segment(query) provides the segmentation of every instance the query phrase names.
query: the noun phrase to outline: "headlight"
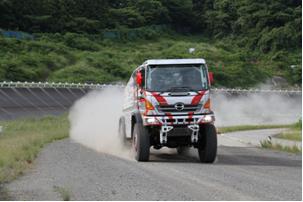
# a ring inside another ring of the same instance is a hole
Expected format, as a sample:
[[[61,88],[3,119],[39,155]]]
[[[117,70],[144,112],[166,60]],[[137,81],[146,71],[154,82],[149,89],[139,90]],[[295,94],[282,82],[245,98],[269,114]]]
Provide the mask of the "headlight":
[[[146,118],[146,122],[149,124],[155,123],[157,120],[155,117],[149,117],[151,118]]]
[[[159,125],[160,123],[158,119],[154,117],[148,117],[144,118],[146,124],[149,125]]]
[[[209,123],[215,121],[214,116],[212,115],[206,115],[202,117],[199,122],[202,123]]]

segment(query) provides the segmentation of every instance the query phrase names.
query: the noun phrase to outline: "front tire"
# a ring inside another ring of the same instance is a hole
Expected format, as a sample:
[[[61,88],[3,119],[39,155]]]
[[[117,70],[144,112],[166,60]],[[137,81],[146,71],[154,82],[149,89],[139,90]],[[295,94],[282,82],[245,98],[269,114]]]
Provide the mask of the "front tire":
[[[135,122],[133,133],[133,148],[135,152],[135,159],[138,161],[147,161],[149,160],[150,150],[150,138],[149,134],[147,130],[142,124],[136,123]]]
[[[202,127],[199,135],[200,137],[199,136],[198,150],[200,161],[204,163],[212,163],[215,161],[217,154],[217,135],[215,126],[211,124],[207,124]]]

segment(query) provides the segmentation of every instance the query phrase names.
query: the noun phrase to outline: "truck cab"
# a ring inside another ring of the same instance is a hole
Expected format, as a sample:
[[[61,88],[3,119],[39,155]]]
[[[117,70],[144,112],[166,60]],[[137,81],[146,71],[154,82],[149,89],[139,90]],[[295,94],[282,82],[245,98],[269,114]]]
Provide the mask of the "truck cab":
[[[176,148],[179,154],[185,153],[188,148],[193,147],[198,150],[199,157],[201,162],[210,163],[215,161],[217,150],[217,138],[216,129],[214,125],[215,117],[211,109],[210,88],[213,78],[212,73],[209,73],[206,63],[204,59],[161,59],[157,60],[148,60],[134,70],[125,88],[124,97],[123,115],[119,121],[119,134],[124,141],[131,141],[136,160],[141,161],[149,161],[150,148],[159,149],[163,147]]]

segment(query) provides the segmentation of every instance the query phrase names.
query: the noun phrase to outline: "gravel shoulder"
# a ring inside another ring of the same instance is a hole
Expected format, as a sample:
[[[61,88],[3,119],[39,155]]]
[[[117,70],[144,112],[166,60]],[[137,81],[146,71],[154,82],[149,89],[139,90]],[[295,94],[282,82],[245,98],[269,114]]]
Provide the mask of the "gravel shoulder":
[[[50,144],[42,151],[31,169],[23,176],[5,187],[13,200],[62,200],[62,193],[58,193],[58,187],[73,200],[302,200],[302,162],[301,155],[290,154],[256,148],[223,136],[219,136],[218,158],[215,164],[202,164],[198,162],[196,150],[191,150],[188,155],[180,156],[173,150],[166,149],[158,151],[152,151],[151,162],[139,163],[131,159],[120,158],[112,155],[97,152],[67,139]],[[262,133],[262,131],[255,131],[255,133]]]

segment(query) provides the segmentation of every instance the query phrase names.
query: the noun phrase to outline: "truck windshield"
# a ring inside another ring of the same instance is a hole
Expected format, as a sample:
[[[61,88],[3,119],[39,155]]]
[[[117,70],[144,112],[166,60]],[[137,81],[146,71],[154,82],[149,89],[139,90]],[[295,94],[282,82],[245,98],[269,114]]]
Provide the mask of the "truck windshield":
[[[180,66],[176,65],[163,65],[161,66],[148,66],[147,70],[146,89],[150,91],[160,92],[185,91],[197,91],[204,90],[208,89],[208,84],[207,73],[206,69],[204,65],[184,65]]]

